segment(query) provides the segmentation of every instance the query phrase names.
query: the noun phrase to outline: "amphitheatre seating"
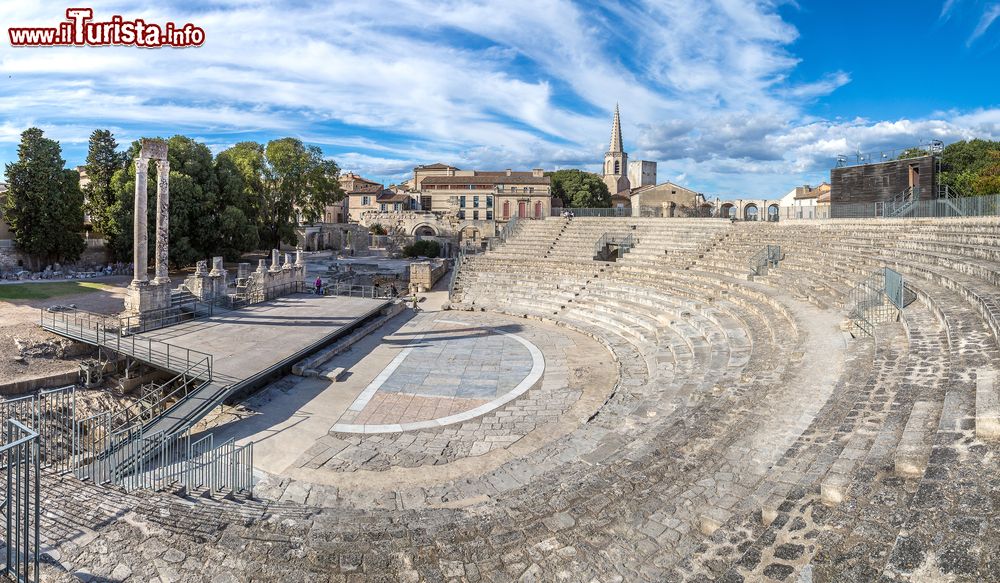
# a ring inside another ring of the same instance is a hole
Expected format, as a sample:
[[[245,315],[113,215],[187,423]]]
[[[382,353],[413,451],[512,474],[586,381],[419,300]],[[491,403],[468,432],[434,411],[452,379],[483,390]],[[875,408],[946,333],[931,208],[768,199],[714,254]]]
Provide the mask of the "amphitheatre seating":
[[[994,380],[1000,323],[1000,223],[997,219],[804,221],[789,224],[625,218],[529,221],[507,244],[463,266],[455,307],[481,307],[553,320],[603,338],[615,350],[634,350],[650,378],[642,389],[644,408],[693,417],[718,410],[720,394],[761,398],[782,394],[780,386],[802,382],[801,366],[824,367],[821,353],[804,363],[803,347],[818,334],[839,334],[815,331],[816,313],[842,320],[849,291],[876,269],[889,267],[902,273],[918,300],[900,312],[899,324],[886,324],[876,338],[849,340],[844,368],[823,407],[785,426],[798,433],[791,442],[783,442],[782,425],[753,416],[750,409],[730,411],[709,441],[722,458],[699,469],[715,486],[735,469],[742,471],[718,498],[704,498],[695,486],[677,486],[685,511],[676,506],[673,516],[688,516],[689,526],[675,543],[676,552],[701,548],[721,530],[734,533],[752,523],[752,510],[761,512],[766,526],[787,530],[787,517],[807,507],[791,500],[810,499],[836,509],[849,500],[879,513],[870,480],[887,466],[909,483],[939,479],[934,453],[952,444],[951,436],[973,418],[979,438],[1000,438],[1000,407]],[[593,244],[607,232],[634,232],[639,244],[616,262],[593,261]],[[736,459],[746,446],[756,452],[762,429],[770,427],[785,450],[767,469]],[[785,257],[778,268],[748,282],[750,256],[767,244],[780,244]],[[912,506],[914,488],[890,481],[878,483],[879,497],[891,491],[914,525],[926,520],[918,506]],[[815,559],[816,572],[837,573],[830,558],[849,549],[848,530],[830,531],[823,556]],[[891,558],[863,566],[875,573],[897,571],[897,527],[881,540]],[[745,576],[754,571],[738,566],[742,554],[730,549],[731,568]],[[708,560],[697,559],[678,569],[710,568]],[[857,524],[862,518],[835,510],[837,519]],[[770,545],[762,536],[753,545]]]

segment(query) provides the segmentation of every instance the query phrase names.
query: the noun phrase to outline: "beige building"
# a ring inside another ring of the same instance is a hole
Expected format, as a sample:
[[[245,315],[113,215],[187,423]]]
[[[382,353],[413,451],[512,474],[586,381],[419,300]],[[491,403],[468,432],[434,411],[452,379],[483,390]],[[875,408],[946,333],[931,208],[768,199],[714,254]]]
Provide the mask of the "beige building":
[[[668,181],[663,183],[632,189],[630,199],[634,216],[680,216],[680,208],[691,209],[700,207],[705,200],[700,193]]]
[[[339,176],[340,185],[345,193],[345,206],[337,205],[332,205],[326,209],[325,223],[339,223],[360,220],[362,213],[368,211],[399,211],[408,210],[412,207],[410,197],[403,192],[385,189],[382,184],[366,179],[352,172]]]
[[[413,184],[418,188],[420,210],[454,216],[461,220],[487,220],[506,221],[512,217],[527,218],[544,218],[550,216],[552,207],[551,182],[542,169],[535,169],[529,172],[508,170],[500,171],[484,171],[462,170],[443,164],[415,167]]]
[[[829,196],[830,186],[827,182],[817,187],[806,185],[795,187],[779,200],[779,206],[780,220],[811,219],[820,218],[818,214],[819,196],[825,193]]]

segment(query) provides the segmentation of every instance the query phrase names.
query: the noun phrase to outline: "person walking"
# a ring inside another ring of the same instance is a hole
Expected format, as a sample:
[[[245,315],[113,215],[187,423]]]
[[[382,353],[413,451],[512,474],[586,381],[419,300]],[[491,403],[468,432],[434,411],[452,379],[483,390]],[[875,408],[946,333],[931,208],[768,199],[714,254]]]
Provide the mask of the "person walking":
[[[321,277],[317,277],[315,281],[315,289],[316,295],[323,295],[322,290],[323,283]]]

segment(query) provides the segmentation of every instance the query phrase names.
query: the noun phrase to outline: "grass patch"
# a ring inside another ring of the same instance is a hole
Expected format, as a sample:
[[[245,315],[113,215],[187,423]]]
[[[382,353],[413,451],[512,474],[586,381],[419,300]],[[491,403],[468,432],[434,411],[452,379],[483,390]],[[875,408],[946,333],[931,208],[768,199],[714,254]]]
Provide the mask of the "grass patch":
[[[41,300],[84,293],[89,293],[113,289],[113,286],[95,282],[77,281],[68,281],[66,282],[9,284],[0,284],[0,300]]]

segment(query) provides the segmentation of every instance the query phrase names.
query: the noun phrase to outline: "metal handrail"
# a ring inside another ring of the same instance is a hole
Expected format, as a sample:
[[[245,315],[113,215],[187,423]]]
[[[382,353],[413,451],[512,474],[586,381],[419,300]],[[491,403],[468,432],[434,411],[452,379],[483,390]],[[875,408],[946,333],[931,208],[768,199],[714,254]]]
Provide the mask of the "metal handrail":
[[[11,418],[6,420],[5,437],[13,437],[12,441],[0,445],[0,454],[6,482],[0,507],[6,518],[4,542],[6,559],[2,574],[19,582],[39,582],[40,509],[39,434],[16,419]]]
[[[114,413],[111,421],[112,431],[117,431],[132,425],[134,421],[138,420],[141,426],[144,421],[155,419],[159,416],[156,412],[163,404],[177,397],[181,393],[179,401],[189,394],[188,388],[197,380],[199,387],[212,381],[210,359],[203,359],[161,385],[160,387],[173,385],[177,380],[182,380],[181,384],[155,401],[145,411],[134,402],[125,408]],[[152,417],[148,416],[148,411],[154,411]],[[138,413],[131,412],[133,408],[138,409]],[[197,367],[204,369],[196,372]]]
[[[337,296],[360,297],[376,299],[379,298],[392,298],[391,288],[387,289],[383,286],[358,285],[338,282],[325,285],[322,289],[322,295],[327,296]]]
[[[749,260],[750,269],[751,275],[759,276],[766,273],[765,267],[777,267],[782,258],[780,245],[774,245],[768,244],[756,251]]]
[[[606,232],[595,242],[594,251],[594,257],[599,257],[606,247],[610,245],[617,245],[617,257],[620,258],[640,242],[634,233],[620,233]]]
[[[59,312],[47,312],[43,309],[41,313],[41,326],[68,337],[90,342],[118,353],[127,355],[175,373],[187,370],[193,362],[208,359],[209,372],[212,368],[212,355],[195,350],[176,346],[149,338],[140,338],[134,334],[123,336],[119,321],[102,314],[100,320],[93,318],[93,314],[73,311]],[[79,315],[88,316],[82,320]],[[110,327],[108,322],[114,322]]]

